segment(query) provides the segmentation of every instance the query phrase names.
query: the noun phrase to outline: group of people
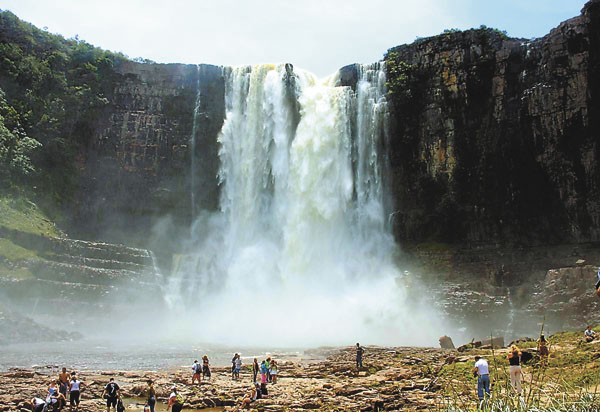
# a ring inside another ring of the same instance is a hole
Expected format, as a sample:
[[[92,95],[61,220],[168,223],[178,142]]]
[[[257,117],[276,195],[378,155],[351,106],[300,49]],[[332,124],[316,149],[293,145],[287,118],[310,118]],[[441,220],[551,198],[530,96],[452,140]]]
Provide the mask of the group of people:
[[[192,386],[196,380],[197,380],[200,385],[202,379],[206,380],[210,380],[211,374],[209,360],[206,354],[202,358],[202,364],[199,363],[198,360],[194,360],[194,363],[192,367],[193,371],[192,382]]]
[[[71,409],[79,409],[80,403],[80,395],[85,386],[77,377],[75,372],[71,373],[67,372],[66,368],[62,368],[62,372],[59,374],[58,379],[53,378],[50,382],[44,399],[35,397],[31,401],[34,412],[45,412],[51,410],[56,411],[60,411],[66,406],[68,398]]]
[[[509,375],[511,387],[516,394],[520,396],[522,392],[522,363],[532,358],[532,354],[523,352],[519,349],[517,345],[512,344],[507,355],[509,367]],[[478,377],[477,384],[477,392],[480,403],[484,400],[485,396],[489,396],[491,392],[490,388],[489,367],[487,360],[478,355],[475,358],[475,363],[473,369],[473,374]],[[548,344],[543,333],[537,341],[539,358],[542,363],[546,362],[549,355]]]
[[[259,364],[257,358],[253,359],[252,369],[253,383],[257,383],[258,375],[260,372],[261,376],[261,383],[270,383],[277,384],[278,366],[277,361],[269,356]],[[231,370],[232,376],[232,380],[240,380],[240,373],[242,366],[241,354],[235,353],[232,359],[232,366]]]
[[[278,365],[277,361],[269,356],[259,364],[257,358],[253,359],[252,369],[253,385],[242,400],[241,407],[244,409],[249,408],[252,403],[260,399],[267,399],[269,396],[267,386],[268,383],[276,384],[278,375]],[[236,360],[235,366],[238,371],[238,379],[239,377],[239,367],[241,367],[241,363],[239,355],[237,353],[232,361]],[[260,384],[258,381],[258,375],[260,372]]]

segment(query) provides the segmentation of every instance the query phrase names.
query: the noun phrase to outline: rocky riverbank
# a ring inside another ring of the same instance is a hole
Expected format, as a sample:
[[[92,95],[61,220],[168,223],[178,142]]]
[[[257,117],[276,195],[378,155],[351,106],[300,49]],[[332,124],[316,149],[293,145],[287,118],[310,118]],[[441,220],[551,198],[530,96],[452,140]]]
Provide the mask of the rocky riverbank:
[[[547,337],[550,354],[547,360],[541,361],[538,355],[536,340],[525,338],[516,342],[523,352],[530,352],[532,359],[523,364],[523,385],[526,398],[517,398],[508,381],[507,348],[468,345],[458,350],[447,350],[432,348],[367,346],[363,360],[364,368],[357,370],[355,366],[355,348],[321,348],[305,352],[301,355],[273,356],[279,363],[279,378],[277,384],[268,384],[269,398],[251,403],[253,411],[407,411],[425,410],[429,411],[470,410],[477,405],[476,380],[472,374],[474,355],[483,356],[489,362],[493,402],[505,405],[508,411],[515,402],[526,402],[537,411],[599,410],[586,408],[591,404],[600,406],[600,397],[597,393],[600,381],[600,340],[585,344],[582,331],[558,333]],[[78,376],[87,385],[82,394],[82,412],[101,412],[107,410],[101,397],[103,389],[110,377],[114,377],[122,389],[122,395],[126,400],[128,412],[141,411],[148,378],[154,381],[159,404],[163,412],[172,385],[176,384],[185,399],[185,410],[239,411],[242,398],[248,393],[252,385],[250,361],[246,361],[238,381],[231,381],[230,367],[213,367],[211,381],[191,386],[191,367],[157,371],[79,371]],[[34,396],[43,397],[46,392],[49,380],[58,375],[58,367],[38,367],[33,369],[13,369],[0,373],[0,412],[25,412],[30,410],[29,400]],[[585,409],[578,404],[582,399],[587,403]]]
[[[385,405],[385,410],[424,410],[434,408],[440,387],[432,372],[441,368],[450,353],[441,349],[425,348],[396,348],[366,347],[363,369],[357,370],[355,366],[355,352],[353,348],[333,349],[318,349],[301,358],[281,359],[279,365],[280,372],[277,384],[268,384],[269,398],[254,403],[253,408],[266,411],[303,410],[329,410],[364,411],[373,410],[375,405]],[[237,410],[241,400],[251,387],[252,378],[250,369],[245,364],[239,381],[232,381],[229,368],[213,368],[212,381],[192,386],[190,370],[182,369],[155,372],[79,371],[79,378],[87,384],[82,396],[82,412],[105,411],[105,404],[101,398],[103,387],[112,375],[121,386],[123,396],[129,398],[144,396],[147,379],[154,379],[159,402],[166,402],[172,383],[176,384],[186,400],[186,408],[197,409],[223,407],[226,411]],[[0,374],[0,411],[28,411],[28,402],[33,396],[44,397],[50,377],[57,375],[57,370],[50,368],[14,369]]]

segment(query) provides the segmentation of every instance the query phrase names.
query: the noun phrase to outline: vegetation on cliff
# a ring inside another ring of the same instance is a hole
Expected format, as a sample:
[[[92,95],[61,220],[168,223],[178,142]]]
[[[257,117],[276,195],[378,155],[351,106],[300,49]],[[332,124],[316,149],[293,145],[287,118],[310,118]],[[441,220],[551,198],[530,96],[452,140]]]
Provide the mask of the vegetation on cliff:
[[[0,106],[3,127],[0,127],[0,139],[10,144],[8,153],[0,153],[0,176],[12,185],[34,187],[36,193],[43,195],[49,195],[56,201],[66,201],[75,188],[77,172],[77,156],[90,142],[95,125],[109,101],[114,77],[114,63],[126,57],[105,51],[77,39],[68,39],[48,33],[22,21],[9,11],[5,11],[0,14],[0,88],[4,93]]]

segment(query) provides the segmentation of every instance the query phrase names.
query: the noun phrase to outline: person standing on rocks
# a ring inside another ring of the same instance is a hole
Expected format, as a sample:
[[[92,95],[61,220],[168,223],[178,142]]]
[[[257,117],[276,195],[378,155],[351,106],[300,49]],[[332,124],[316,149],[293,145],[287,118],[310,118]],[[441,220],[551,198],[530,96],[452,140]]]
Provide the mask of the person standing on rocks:
[[[253,382],[256,383],[257,381],[257,377],[259,370],[259,366],[257,360],[257,358],[254,358],[253,361],[252,371],[253,375]]]
[[[235,366],[234,373],[236,380],[239,380],[239,376],[242,366],[242,362],[241,357],[238,353],[235,363]]]
[[[270,366],[270,374],[273,385],[277,383],[277,379],[278,369],[277,363],[275,359],[273,359]]]
[[[547,344],[547,340],[546,340],[544,335],[543,332],[538,340],[538,343],[539,347],[538,351],[540,358],[541,361],[545,362],[549,356],[549,352]]]
[[[147,393],[148,397],[147,399],[147,403],[150,409],[150,412],[154,412],[154,410],[156,403],[156,391],[153,384],[153,381],[149,379],[147,382],[148,387],[147,388]]]
[[[364,349],[361,347],[359,343],[356,343],[356,365],[357,369],[359,369],[363,368],[362,358],[364,353]]]
[[[203,360],[202,371],[203,378],[206,379],[210,380],[211,378],[211,373],[209,364],[209,360],[207,356],[208,355],[204,355],[202,359]]]
[[[267,372],[267,382],[271,383],[271,375],[270,371],[271,365],[271,358],[269,357],[267,357],[265,361],[266,368]]]
[[[59,392],[65,396],[66,399],[67,394],[67,390],[69,385],[70,375],[67,371],[65,367],[64,368],[63,366],[62,371],[59,375]]]
[[[193,365],[192,367],[193,371],[192,384],[193,385],[196,379],[198,382],[199,385],[201,381],[201,373],[202,373],[201,369],[202,367],[201,366],[198,362],[198,360],[195,360]]]
[[[80,394],[82,389],[83,383],[77,379],[76,375],[71,375],[71,381],[69,387],[70,407],[72,410],[74,406],[77,409],[79,409],[80,403]]]
[[[261,369],[260,367],[261,373],[261,383],[262,383],[266,384],[267,380],[267,371],[268,369],[266,365],[266,362],[263,360],[261,363]]]
[[[473,370],[473,373],[477,375],[478,379],[477,384],[477,390],[478,396],[480,403],[484,401],[484,395],[490,396],[490,388],[489,369],[488,364],[486,360],[479,356],[475,356],[475,362]]]
[[[117,406],[117,402],[120,397],[120,387],[115,381],[114,383],[114,378],[111,377],[108,384],[105,386],[102,397],[107,399],[107,412],[110,412],[111,405],[116,411]]]
[[[522,376],[522,372],[520,363],[521,359],[521,352],[516,345],[512,345],[509,353],[507,357],[509,361],[509,372],[511,385],[518,395],[520,395],[522,390],[521,385]]]
[[[232,376],[232,381],[235,377],[235,374],[236,362],[238,355],[239,354],[235,353],[232,359],[232,370],[231,368]]]
[[[179,412],[183,409],[184,400],[181,394],[178,393],[176,386],[172,386],[171,388],[172,392],[169,397],[168,402],[168,406],[167,410],[171,409],[172,407],[172,412]]]

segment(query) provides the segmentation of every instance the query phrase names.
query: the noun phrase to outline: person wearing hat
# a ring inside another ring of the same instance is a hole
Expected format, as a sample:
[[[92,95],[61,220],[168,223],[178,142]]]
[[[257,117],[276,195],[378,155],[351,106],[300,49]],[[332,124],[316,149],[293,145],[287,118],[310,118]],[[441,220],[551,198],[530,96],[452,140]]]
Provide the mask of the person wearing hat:
[[[192,385],[194,384],[195,380],[197,380],[199,385],[201,383],[201,379],[202,367],[198,362],[198,360],[195,360],[193,366],[193,370]]]
[[[168,402],[168,406],[167,410],[171,409],[172,411],[173,412],[179,412],[182,410],[184,401],[182,396],[178,393],[177,388],[174,384],[171,388],[172,391],[169,397]]]

